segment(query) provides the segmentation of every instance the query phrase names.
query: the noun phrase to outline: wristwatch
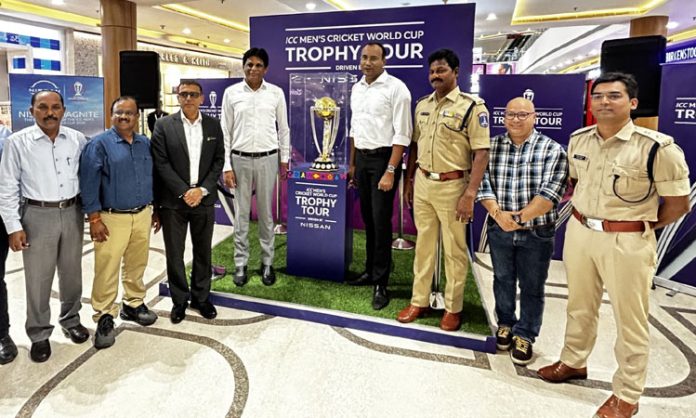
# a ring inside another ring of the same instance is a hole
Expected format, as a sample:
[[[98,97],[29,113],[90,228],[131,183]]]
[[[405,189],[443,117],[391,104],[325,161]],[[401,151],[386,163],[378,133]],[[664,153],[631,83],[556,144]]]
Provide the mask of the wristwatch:
[[[387,166],[386,172],[389,173],[393,173],[391,174],[395,173],[395,166],[390,164],[390,165]]]
[[[514,214],[516,215],[512,215],[512,218],[517,224],[521,225],[525,224],[521,221],[521,216],[518,214]]]

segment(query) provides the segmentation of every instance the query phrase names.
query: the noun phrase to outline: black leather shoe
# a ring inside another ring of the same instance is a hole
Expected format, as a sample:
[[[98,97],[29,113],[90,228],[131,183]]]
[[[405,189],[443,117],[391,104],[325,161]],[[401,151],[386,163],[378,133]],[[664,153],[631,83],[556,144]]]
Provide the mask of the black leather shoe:
[[[39,363],[47,361],[51,355],[51,351],[50,344],[48,339],[33,343],[30,350],[30,357],[32,361]]]
[[[0,338],[0,364],[6,364],[11,362],[17,357],[18,351],[16,346],[11,337],[8,334],[7,336]]]
[[[157,315],[153,312],[147,308],[147,307],[144,303],[135,308],[131,307],[124,303],[123,304],[120,314],[120,318],[124,320],[133,321],[143,326],[148,326],[154,323],[157,319]]]
[[[273,268],[272,265],[262,265],[261,271],[262,275],[262,283],[267,286],[270,286],[274,284],[276,280],[276,276]]]
[[[380,285],[375,285],[372,303],[373,310],[380,310],[387,306],[390,300],[388,294],[386,286]]]
[[[241,287],[245,285],[248,281],[247,268],[247,266],[244,266],[240,267],[236,267],[234,276],[233,281],[236,286]]]
[[[83,343],[89,339],[89,332],[83,325],[79,324],[70,328],[63,328],[62,330],[64,335],[70,338],[73,343],[79,344]]]
[[[170,319],[173,324],[177,324],[181,322],[186,316],[186,312],[187,304],[185,303],[183,304],[175,304],[172,308],[171,312]]]
[[[209,319],[214,319],[217,315],[217,311],[214,305],[210,301],[206,300],[207,301],[201,302],[192,301],[190,307],[195,310],[198,310],[202,317]]]
[[[363,272],[361,275],[354,279],[346,282],[348,285],[355,286],[361,286],[374,285],[374,281],[371,275],[367,272]]]

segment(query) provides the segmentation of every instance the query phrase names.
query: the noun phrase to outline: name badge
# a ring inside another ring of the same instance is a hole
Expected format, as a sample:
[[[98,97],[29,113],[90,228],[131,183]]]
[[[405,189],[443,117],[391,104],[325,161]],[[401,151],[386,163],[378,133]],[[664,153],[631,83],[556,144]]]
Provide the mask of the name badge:
[[[588,158],[584,155],[579,154],[575,154],[574,153],[573,158],[577,160],[585,161]]]

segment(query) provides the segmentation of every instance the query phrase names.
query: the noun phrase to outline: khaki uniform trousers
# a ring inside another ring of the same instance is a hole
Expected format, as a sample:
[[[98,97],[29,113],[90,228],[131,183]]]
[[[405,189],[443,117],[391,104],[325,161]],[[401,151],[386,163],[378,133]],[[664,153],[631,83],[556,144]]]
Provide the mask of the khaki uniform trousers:
[[[567,321],[564,347],[559,360],[573,368],[584,367],[596,341],[598,314],[603,292],[602,287],[606,288],[612,307],[617,329],[614,351],[618,366],[612,381],[613,393],[626,402],[637,403],[645,385],[649,348],[648,313],[648,297],[656,266],[656,239],[653,231],[641,232],[620,232],[614,233],[591,230],[580,223],[574,216],[568,222],[563,258],[567,275],[568,289]]]
[[[93,319],[96,323],[102,315],[109,314],[115,318],[119,311],[119,306],[115,304],[118,293],[119,272],[124,290],[123,303],[135,308],[141,305],[146,294],[146,290],[143,280],[144,272],[148,262],[152,209],[149,207],[136,214],[117,214],[104,212],[100,215],[109,232],[109,238],[104,242],[95,242],[95,274],[92,292],[91,300],[94,311]]]
[[[464,178],[441,182],[426,179],[421,171],[417,169],[414,190],[414,208],[415,224],[418,232],[414,263],[414,280],[411,304],[420,307],[428,307],[436,261],[436,251],[440,226],[442,231],[445,273],[447,279],[445,291],[445,309],[451,313],[459,313],[463,308],[463,295],[468,266],[468,260],[465,233],[465,224],[456,220],[456,203],[467,187],[469,179],[467,174]]]

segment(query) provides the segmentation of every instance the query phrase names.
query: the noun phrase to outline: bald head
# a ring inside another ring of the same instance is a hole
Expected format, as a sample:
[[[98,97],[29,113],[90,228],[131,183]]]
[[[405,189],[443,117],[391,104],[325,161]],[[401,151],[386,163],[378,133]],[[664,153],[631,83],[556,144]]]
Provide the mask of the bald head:
[[[536,118],[534,105],[530,100],[520,97],[516,97],[509,101],[506,107],[504,123],[511,140],[516,144],[521,144],[530,136],[534,129]]]

